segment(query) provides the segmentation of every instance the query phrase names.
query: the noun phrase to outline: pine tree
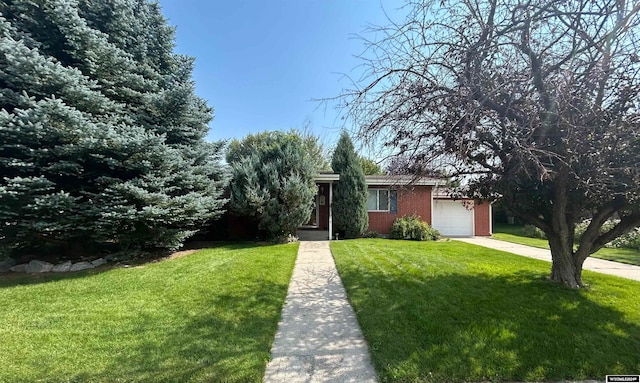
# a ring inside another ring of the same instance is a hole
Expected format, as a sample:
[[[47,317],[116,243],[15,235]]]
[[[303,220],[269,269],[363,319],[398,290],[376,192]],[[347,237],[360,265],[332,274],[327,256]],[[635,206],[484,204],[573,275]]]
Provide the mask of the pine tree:
[[[231,184],[231,211],[257,219],[259,228],[268,239],[281,239],[290,234],[294,234],[297,227],[308,221],[313,207],[313,199],[317,190],[314,180],[317,171],[314,159],[305,149],[304,141],[300,135],[293,131],[289,133],[277,132],[267,132],[248,136],[241,141],[234,140],[230,145],[226,160],[232,165],[233,178]]]
[[[368,227],[367,198],[367,187],[361,161],[356,153],[352,142],[348,134],[343,131],[337,145],[332,158],[332,168],[334,172],[340,174],[340,179],[337,185],[333,199],[332,209],[333,215],[333,221],[337,230],[343,232],[345,238],[356,238],[362,235]]]
[[[18,0],[0,3],[0,123],[0,215],[3,245],[20,251],[55,246],[71,255],[112,247],[146,246],[176,248],[205,221],[221,214],[224,201],[221,196],[225,176],[220,161],[222,144],[204,142],[212,112],[203,100],[195,96],[191,76],[194,59],[173,54],[173,31],[162,16],[158,5],[144,0],[66,1],[62,0],[40,1]]]

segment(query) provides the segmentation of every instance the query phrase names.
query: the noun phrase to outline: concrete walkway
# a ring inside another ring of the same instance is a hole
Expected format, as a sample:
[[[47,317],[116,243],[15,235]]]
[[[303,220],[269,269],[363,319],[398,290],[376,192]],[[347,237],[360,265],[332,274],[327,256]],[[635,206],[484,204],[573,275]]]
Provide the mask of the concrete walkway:
[[[528,257],[551,262],[551,255],[550,250],[543,249],[482,237],[475,237],[471,238],[456,238],[456,240],[481,246],[493,249],[500,250]],[[640,281],[640,266],[637,266],[588,257],[584,264],[583,269]]]
[[[296,262],[275,340],[271,352],[271,360],[266,367],[264,383],[295,383],[336,382],[373,383],[377,381],[373,367],[371,363],[367,344],[363,337],[354,312],[347,300],[345,291],[336,269],[329,247],[329,241],[301,242]]]

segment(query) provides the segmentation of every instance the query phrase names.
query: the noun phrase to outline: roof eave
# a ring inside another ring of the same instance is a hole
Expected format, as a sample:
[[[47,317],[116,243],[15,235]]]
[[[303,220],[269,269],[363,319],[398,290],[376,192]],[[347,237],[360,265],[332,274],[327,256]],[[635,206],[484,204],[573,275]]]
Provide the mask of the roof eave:
[[[384,176],[366,176],[366,181],[368,185],[395,186],[405,186],[409,185],[426,186],[437,186],[445,184],[446,180],[442,179],[422,177],[406,176],[392,176],[386,175]]]

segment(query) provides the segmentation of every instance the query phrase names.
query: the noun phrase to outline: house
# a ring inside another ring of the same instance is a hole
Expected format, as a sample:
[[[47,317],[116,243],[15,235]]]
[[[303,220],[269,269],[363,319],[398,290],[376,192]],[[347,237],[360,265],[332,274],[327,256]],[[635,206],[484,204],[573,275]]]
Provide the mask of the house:
[[[469,199],[453,199],[449,194],[443,179],[435,178],[417,178],[410,176],[386,176],[365,176],[368,187],[368,206],[369,230],[381,235],[387,235],[395,218],[415,214],[438,230],[443,236],[452,237],[475,236],[490,236],[492,232],[492,215],[491,204],[486,201],[476,201]],[[315,199],[315,206],[308,222],[298,229],[298,236],[302,238],[321,240],[336,238],[330,209],[336,185],[339,179],[339,174],[328,172],[320,172],[316,177],[317,193]],[[253,239],[259,235],[256,221],[248,217],[225,214],[208,228],[207,233],[201,240]],[[329,232],[334,234],[329,238]]]
[[[442,179],[430,178],[417,178],[410,176],[366,176],[368,188],[368,204],[369,230],[382,235],[388,234],[394,219],[406,215],[415,214],[438,230],[444,236],[488,236],[492,235],[491,214],[491,203],[484,201],[476,201],[469,199],[454,199],[449,195]],[[326,239],[334,231],[330,208],[333,198],[334,189],[340,175],[332,173],[321,173],[315,178],[318,189],[314,209],[308,223],[299,229],[299,235],[304,231],[315,231]]]

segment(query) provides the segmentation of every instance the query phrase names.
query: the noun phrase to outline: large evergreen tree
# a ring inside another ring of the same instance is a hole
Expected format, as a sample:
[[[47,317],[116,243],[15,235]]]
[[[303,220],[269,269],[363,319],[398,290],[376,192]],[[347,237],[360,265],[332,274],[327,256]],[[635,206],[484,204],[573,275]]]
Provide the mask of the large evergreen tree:
[[[367,187],[365,177],[360,159],[356,153],[352,142],[348,134],[343,131],[337,145],[332,158],[332,168],[334,172],[340,174],[340,179],[337,185],[332,205],[333,221],[337,230],[344,233],[345,238],[356,238],[362,235],[368,227],[367,198]]]
[[[312,156],[306,149],[305,139],[294,131],[289,133],[279,132],[266,132],[248,136],[241,141],[235,140],[230,143],[226,159],[232,167],[233,177],[231,184],[231,208],[234,212],[257,219],[259,227],[268,239],[280,239],[294,233],[297,227],[308,221],[312,210],[316,187],[314,180],[317,171],[316,162]]]
[[[203,100],[195,96],[191,78],[193,59],[172,53],[174,37],[157,4],[142,0],[56,0],[40,1],[16,0],[0,3],[0,202],[1,239],[5,248],[32,249],[54,245],[71,254],[106,247],[140,246],[177,247],[205,221],[220,214],[224,201],[220,198],[224,176],[220,161],[221,145],[204,142],[212,112]]]

